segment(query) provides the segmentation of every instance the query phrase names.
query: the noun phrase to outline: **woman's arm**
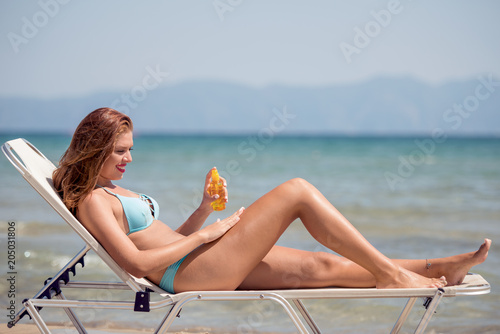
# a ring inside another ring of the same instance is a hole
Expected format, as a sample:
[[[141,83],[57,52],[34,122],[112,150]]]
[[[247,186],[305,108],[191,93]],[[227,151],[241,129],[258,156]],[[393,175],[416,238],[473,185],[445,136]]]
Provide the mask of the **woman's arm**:
[[[119,226],[114,215],[110,204],[103,196],[97,193],[94,193],[89,196],[80,204],[78,214],[79,219],[89,231],[101,244],[115,261],[125,270],[136,277],[143,277],[155,272],[162,270],[182,258],[201,244],[210,242],[219,238],[238,222],[243,210],[237,212],[231,216],[223,220],[210,225],[203,229],[191,234],[187,237],[165,246],[147,250],[139,250]]]
[[[197,231],[201,228],[209,216],[213,211],[212,207],[207,208],[202,208],[202,206],[195,210],[191,216],[175,231],[183,235],[188,236]]]
[[[187,236],[199,230],[203,225],[208,217],[213,211],[213,209],[210,204],[216,199],[218,198],[218,195],[210,196],[208,191],[210,186],[210,180],[212,171],[215,167],[208,172],[206,176],[204,189],[202,201],[198,209],[187,219],[185,223],[180,226],[176,231],[181,234]],[[227,184],[225,179],[221,178],[223,183],[224,195],[225,193],[224,199],[227,204],[228,201],[227,188]]]

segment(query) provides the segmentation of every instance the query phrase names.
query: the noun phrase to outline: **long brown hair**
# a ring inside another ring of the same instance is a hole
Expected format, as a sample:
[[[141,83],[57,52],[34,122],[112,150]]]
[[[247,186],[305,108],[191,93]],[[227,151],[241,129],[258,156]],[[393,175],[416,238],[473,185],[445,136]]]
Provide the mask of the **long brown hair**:
[[[54,186],[61,196],[64,203],[73,214],[76,214],[78,206],[81,202],[95,187],[102,167],[106,160],[113,151],[118,135],[124,132],[133,130],[133,125],[131,119],[126,115],[110,108],[99,108],[87,115],[80,123],[75,131],[69,147],[61,158],[58,168],[54,171],[53,176]]]

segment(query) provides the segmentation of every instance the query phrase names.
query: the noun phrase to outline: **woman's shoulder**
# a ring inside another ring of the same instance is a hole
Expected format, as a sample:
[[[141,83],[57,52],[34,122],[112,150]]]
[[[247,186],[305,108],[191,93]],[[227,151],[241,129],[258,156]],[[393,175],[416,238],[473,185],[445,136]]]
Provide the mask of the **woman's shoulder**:
[[[105,191],[102,189],[94,189],[81,201],[78,207],[78,215],[80,219],[83,217],[98,217],[104,214],[106,215],[113,212],[112,205],[111,201],[107,197]]]
[[[88,195],[84,197],[80,204],[80,209],[88,207],[102,206],[104,204],[108,203],[107,196],[107,195],[104,189],[100,188],[94,188]]]
[[[104,187],[98,186],[95,190],[94,188],[93,192],[98,191],[98,193],[105,195],[123,196],[128,197],[133,197],[138,195],[139,193],[133,191],[128,189],[123,188],[119,186],[114,185],[111,187]]]

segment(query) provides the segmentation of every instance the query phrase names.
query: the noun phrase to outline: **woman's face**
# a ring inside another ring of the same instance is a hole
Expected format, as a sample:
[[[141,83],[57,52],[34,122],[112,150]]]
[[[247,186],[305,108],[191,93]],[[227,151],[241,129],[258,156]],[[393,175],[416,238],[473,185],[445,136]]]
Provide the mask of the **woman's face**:
[[[110,156],[106,160],[101,170],[98,182],[100,185],[105,184],[113,180],[120,180],[125,172],[126,165],[132,161],[131,151],[133,146],[133,136],[132,131],[126,131],[118,136],[114,149]]]

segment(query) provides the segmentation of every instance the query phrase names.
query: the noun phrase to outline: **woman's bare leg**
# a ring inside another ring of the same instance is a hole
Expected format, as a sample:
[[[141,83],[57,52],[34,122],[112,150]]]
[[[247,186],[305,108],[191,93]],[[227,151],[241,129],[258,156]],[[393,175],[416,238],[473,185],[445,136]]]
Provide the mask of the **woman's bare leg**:
[[[310,288],[330,286],[345,287],[374,287],[376,282],[372,274],[357,264],[345,258],[330,253],[320,252],[310,252],[283,247],[275,246],[262,261],[247,277],[238,288],[244,289]],[[460,284],[470,268],[485,261],[487,256],[491,241],[486,239],[477,251],[443,258],[427,259],[396,259],[392,261],[397,265],[426,277],[437,277],[444,276],[449,277],[448,285]],[[430,268],[426,265],[430,263]]]
[[[477,251],[443,258],[437,258],[421,260],[397,260],[398,265],[424,276],[429,277],[438,277],[445,276],[449,285],[456,285],[462,283],[465,276],[473,266],[480,264],[486,260],[492,241],[486,238],[484,242]]]
[[[239,223],[225,235],[216,241],[198,248],[185,260],[179,269],[174,285],[177,291],[200,289],[225,289],[232,290],[238,287],[269,252],[286,229],[295,219],[300,218],[306,228],[313,237],[328,248],[349,259],[368,271],[374,277],[376,286],[380,288],[401,287],[439,287],[444,284],[444,280],[427,278],[409,271],[399,266],[375,249],[337,210],[317,189],[302,179],[293,179],[277,187],[259,199],[245,210]]]

